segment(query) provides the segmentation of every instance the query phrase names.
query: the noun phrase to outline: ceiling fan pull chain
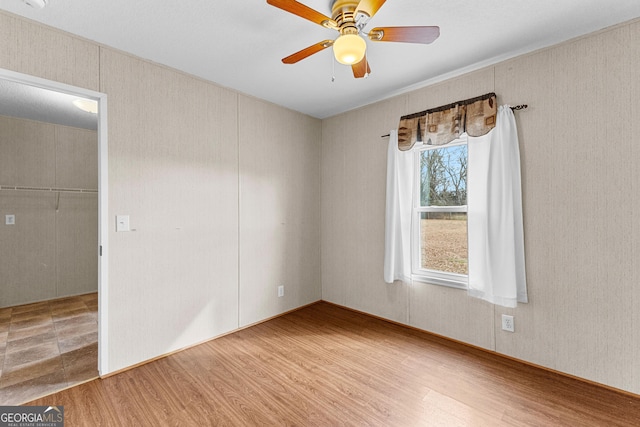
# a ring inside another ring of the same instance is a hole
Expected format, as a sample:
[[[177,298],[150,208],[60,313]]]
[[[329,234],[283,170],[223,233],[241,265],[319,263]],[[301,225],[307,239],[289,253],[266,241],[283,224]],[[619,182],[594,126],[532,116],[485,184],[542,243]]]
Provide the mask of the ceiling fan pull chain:
[[[332,66],[332,74],[331,81],[332,83],[335,82],[335,59],[332,54],[331,58]]]
[[[365,60],[366,67],[364,77],[365,79],[368,78],[369,74],[368,70],[369,68],[368,64],[367,53],[365,49],[364,61]]]

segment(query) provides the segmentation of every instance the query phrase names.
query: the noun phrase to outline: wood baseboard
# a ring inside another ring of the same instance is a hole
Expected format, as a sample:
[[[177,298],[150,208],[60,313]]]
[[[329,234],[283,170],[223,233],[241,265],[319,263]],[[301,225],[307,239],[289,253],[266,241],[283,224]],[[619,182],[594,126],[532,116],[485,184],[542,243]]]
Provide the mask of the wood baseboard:
[[[556,370],[521,359],[461,341],[410,325],[395,321],[379,316],[328,301],[322,300],[322,302],[347,310],[364,315],[399,326],[419,332],[447,341],[485,353],[495,357],[504,359],[544,371],[567,378],[598,387],[637,399],[639,399],[640,395],[621,389],[560,371]]]
[[[395,321],[363,311],[324,300],[319,300],[262,320],[193,344],[155,357],[101,376],[99,378],[104,379],[130,370],[183,351],[220,338],[237,332],[269,321],[305,308],[320,303],[325,303],[350,311],[415,331],[488,354],[495,357],[505,359],[567,378],[595,386],[637,399],[640,398],[640,394],[637,394],[601,383],[553,369],[491,350],[458,340],[410,325]]]

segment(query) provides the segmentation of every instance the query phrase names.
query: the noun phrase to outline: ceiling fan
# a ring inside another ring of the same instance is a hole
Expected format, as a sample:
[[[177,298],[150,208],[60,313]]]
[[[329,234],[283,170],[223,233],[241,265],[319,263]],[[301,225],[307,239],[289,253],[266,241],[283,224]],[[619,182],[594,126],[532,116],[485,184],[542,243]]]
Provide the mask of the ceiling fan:
[[[332,19],[321,13],[295,0],[267,0],[267,3],[320,25],[326,28],[337,30],[340,34],[335,40],[325,40],[308,47],[282,59],[284,64],[293,64],[327,48],[333,46],[334,55],[337,61],[346,65],[351,65],[355,79],[368,76],[371,70],[366,57],[366,42],[360,34],[367,36],[373,42],[400,42],[429,44],[438,38],[440,33],[439,27],[434,26],[377,27],[365,33],[364,28],[386,0],[334,0],[332,4]]]

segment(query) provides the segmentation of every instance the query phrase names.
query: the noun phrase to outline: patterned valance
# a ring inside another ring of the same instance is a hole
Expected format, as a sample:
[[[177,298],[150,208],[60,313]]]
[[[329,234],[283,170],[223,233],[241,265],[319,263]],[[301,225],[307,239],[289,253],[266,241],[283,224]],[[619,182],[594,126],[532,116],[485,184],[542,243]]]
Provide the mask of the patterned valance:
[[[495,93],[489,93],[478,97],[401,117],[398,129],[398,146],[401,151],[408,151],[418,142],[423,142],[428,145],[444,145],[456,139],[465,132],[470,136],[475,137],[484,135],[494,128],[496,123],[497,105]]]

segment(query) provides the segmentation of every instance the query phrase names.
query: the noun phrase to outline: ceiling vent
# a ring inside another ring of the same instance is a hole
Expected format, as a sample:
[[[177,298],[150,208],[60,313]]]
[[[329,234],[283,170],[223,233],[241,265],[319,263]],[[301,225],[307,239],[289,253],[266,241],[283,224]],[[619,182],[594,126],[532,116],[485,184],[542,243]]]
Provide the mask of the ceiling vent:
[[[23,2],[32,7],[37,8],[43,8],[48,4],[49,0],[22,0]]]

